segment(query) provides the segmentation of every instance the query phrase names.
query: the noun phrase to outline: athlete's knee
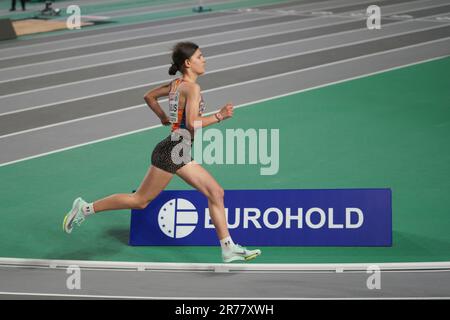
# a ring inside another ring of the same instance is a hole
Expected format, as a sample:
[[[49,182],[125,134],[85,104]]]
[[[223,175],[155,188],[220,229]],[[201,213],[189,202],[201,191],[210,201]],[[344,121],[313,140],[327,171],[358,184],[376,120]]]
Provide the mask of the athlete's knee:
[[[135,209],[145,209],[148,205],[150,203],[151,199],[144,198],[139,196],[133,195],[132,200],[132,208]]]
[[[209,195],[210,200],[215,202],[219,202],[223,201],[224,195],[224,191],[222,187],[218,186],[214,187],[209,190]]]
[[[142,201],[144,202],[140,202],[137,204],[137,208],[135,209],[144,209],[149,205],[150,201]]]

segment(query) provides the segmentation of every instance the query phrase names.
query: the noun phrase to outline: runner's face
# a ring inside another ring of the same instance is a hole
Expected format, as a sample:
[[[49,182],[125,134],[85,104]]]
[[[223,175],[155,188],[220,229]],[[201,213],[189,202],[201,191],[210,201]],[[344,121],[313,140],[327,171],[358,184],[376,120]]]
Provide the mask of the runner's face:
[[[197,49],[194,54],[193,54],[189,60],[190,62],[192,71],[200,75],[205,73],[205,67],[206,61],[200,49]]]

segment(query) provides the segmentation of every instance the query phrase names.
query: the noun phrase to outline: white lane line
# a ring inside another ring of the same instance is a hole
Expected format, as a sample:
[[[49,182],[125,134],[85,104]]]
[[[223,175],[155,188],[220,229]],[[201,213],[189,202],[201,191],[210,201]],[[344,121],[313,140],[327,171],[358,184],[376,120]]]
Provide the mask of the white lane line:
[[[264,14],[268,16],[264,17],[255,17],[255,20],[260,20],[269,18],[279,16],[279,13],[276,13],[265,10],[252,11],[246,12],[247,11],[239,12],[232,11],[228,10],[221,10],[215,12],[227,12],[236,13],[230,17],[238,17],[247,15],[260,14]],[[123,33],[128,33],[132,31],[144,31],[155,26],[147,27],[149,26],[131,30],[126,30],[114,32],[115,35],[119,35]],[[203,20],[193,21],[201,24],[203,21],[210,22],[206,20],[219,19],[224,18],[224,16],[215,17],[215,16]],[[104,34],[93,34],[95,35],[86,36],[82,37],[83,40],[97,37],[101,38]],[[168,26],[177,26],[181,24],[186,24],[185,20],[178,22],[174,22],[167,25]],[[5,51],[18,49],[20,47],[13,47],[11,48],[6,48],[0,49],[0,54]],[[73,41],[77,41],[79,39],[75,39],[71,38],[73,39],[57,40],[58,43]],[[45,46],[45,44],[39,43],[37,44],[28,45],[27,48],[32,48],[35,46]],[[330,4],[337,3],[332,1],[319,1],[319,4]],[[215,26],[214,24],[212,25],[208,25],[205,27]],[[312,5],[310,4],[304,4],[303,6]],[[362,4],[367,3],[367,1],[363,1]],[[182,29],[185,30],[192,30],[196,28],[191,29]],[[129,39],[128,35],[125,39]],[[247,21],[254,21],[252,20],[244,20]],[[348,3],[344,5],[342,6],[348,5]],[[193,23],[191,21],[187,23]],[[79,46],[73,46],[77,48]],[[17,57],[15,55],[11,57]],[[255,8],[258,9],[257,5]],[[159,35],[158,33],[154,35]],[[167,33],[161,33],[166,34]]]
[[[128,135],[145,131],[163,126],[161,125],[156,125],[148,127],[147,127],[120,134],[115,135],[104,138],[75,145],[68,147],[55,150],[36,155],[35,155],[20,159],[5,163],[0,164],[0,167],[24,161],[41,157],[68,150],[96,143],[113,139]]]
[[[88,63],[82,66],[71,68],[64,68],[62,71],[69,71],[81,69],[93,66],[98,66],[112,63],[113,62],[117,62],[128,61],[132,60],[146,57],[150,57],[152,55],[141,55],[130,58],[120,59],[94,64],[90,64]],[[333,15],[331,16],[327,16],[311,17],[308,19],[304,19],[299,22],[302,23],[302,21],[316,21],[317,19],[332,18],[338,18],[348,20],[358,20],[363,18],[354,17],[350,17],[347,15]],[[57,73],[62,72],[58,69],[53,71],[35,74],[30,74],[22,77],[10,78],[5,80],[1,80],[0,83],[17,80],[31,78],[44,75]],[[40,66],[48,64],[54,64],[54,61],[46,61],[39,63],[33,63],[28,65],[22,66],[15,66],[1,69],[8,71],[16,70],[25,69],[38,65]],[[108,54],[105,52],[101,53],[95,53],[91,55],[101,55],[105,56]],[[151,47],[156,44],[150,44],[140,48],[141,50],[145,47]],[[348,21],[340,21],[335,24],[350,22]],[[85,55],[80,58],[83,59],[90,55]],[[70,60],[76,59],[79,57],[71,57]],[[300,21],[291,21],[290,23],[297,23]],[[438,22],[433,20],[432,21],[424,20],[420,21]],[[437,23],[444,23],[447,21],[441,21]],[[322,26],[326,26],[330,24],[326,24]],[[134,51],[134,49],[130,49],[128,50]],[[253,20],[259,20],[258,18]],[[240,32],[238,29],[236,32]],[[207,37],[206,35],[201,37]],[[138,48],[135,50],[140,50]]]
[[[26,65],[14,66],[0,69],[1,70],[10,70],[18,68],[23,68],[36,65],[51,64],[55,61],[59,62],[69,60],[80,57],[79,55],[74,57],[70,57],[57,59],[50,61],[45,61],[27,64]],[[266,26],[258,26],[246,28],[199,36],[194,38],[200,38],[228,33],[243,31],[268,27]],[[328,17],[336,17],[349,20],[341,23],[348,22],[354,20],[360,20],[365,21],[365,17],[355,17],[343,15],[329,15]],[[326,16],[313,16],[302,14],[298,15],[308,17],[308,19],[302,19],[302,21],[309,21],[324,18]],[[87,57],[105,54],[105,51],[84,55],[81,56],[85,58]],[[284,22],[273,24],[274,26],[292,23],[297,23],[300,21],[287,21],[289,22]],[[105,43],[119,42],[116,40],[92,44],[87,44],[84,47]],[[176,31],[157,33],[153,35],[163,35],[176,33]],[[129,50],[129,48],[124,48],[120,49],[112,50],[109,52],[119,52]],[[141,49],[149,45],[143,45],[141,46],[132,46],[133,49]],[[267,17],[257,18],[249,20],[247,21],[256,21],[266,19]],[[176,40],[170,40],[168,41],[158,42],[157,44],[171,43]],[[226,25],[233,24],[231,23],[227,23],[223,24],[211,25],[209,27]],[[195,28],[182,30],[184,31],[204,29],[202,28]],[[72,47],[67,47],[68,49],[79,48],[79,44]],[[133,58],[129,59],[117,60],[117,62],[131,60],[135,59]],[[139,36],[128,39],[132,39],[144,37],[148,37],[148,35],[143,36]],[[393,21],[404,22],[403,20],[392,19]],[[11,81],[16,79],[8,79],[0,82]],[[56,50],[51,50],[47,51],[43,51],[43,53],[49,52],[53,52]],[[14,56],[11,58],[20,57],[20,55]],[[0,59],[0,60],[11,59],[10,58]],[[421,8],[422,9],[426,9],[430,7]],[[64,69],[68,71],[73,69]],[[286,14],[284,15],[288,16],[291,14]],[[122,40],[128,40],[127,38]],[[435,5],[430,8],[437,6]]]
[[[23,296],[47,297],[55,297],[78,298],[94,298],[105,299],[105,298],[116,299],[164,299],[163,297],[154,297],[134,296],[118,296],[110,295],[112,296],[106,295],[92,295],[72,294],[68,294],[46,293],[41,293],[19,292],[0,292],[0,295]],[[167,298],[166,299],[177,299],[177,298]],[[178,298],[179,300],[184,298]]]
[[[130,33],[132,38],[135,30],[137,34],[142,31],[148,31],[152,28],[161,28],[161,26],[155,25],[132,29],[128,29],[120,31],[89,35],[78,38],[71,38],[54,40],[43,43],[36,43],[27,45],[5,48],[0,48],[0,54],[8,51],[33,48],[37,46],[44,47],[48,44],[52,44],[66,42],[74,42],[82,40],[95,40],[95,38],[101,38],[106,36],[108,37],[112,35],[120,35],[125,34],[124,37],[115,40],[127,40],[129,36],[125,33]],[[260,11],[256,12],[234,12],[227,10],[216,11],[225,13],[230,12],[234,14],[228,16],[233,18],[235,17],[239,18],[238,22],[242,22],[267,19],[276,17],[277,15],[273,13]],[[194,25],[198,22],[199,26],[202,22],[213,22],[214,19],[220,20],[226,18],[227,16],[216,16],[210,17],[201,20],[173,22],[163,27],[178,27],[182,28],[184,24]],[[257,14],[256,13],[264,14],[264,16],[252,17],[248,17],[244,20],[245,16],[248,15],[252,16]],[[3,57],[0,59],[7,59],[17,57],[13,52],[10,56]],[[78,46],[74,46],[70,47],[61,47],[61,51],[67,48],[75,48]],[[103,28],[99,28],[96,30],[111,29],[111,27],[105,27]],[[93,43],[87,42],[84,46],[94,45]],[[217,24],[207,25],[207,27],[212,26],[217,26],[222,24]],[[167,31],[161,34],[171,33],[175,31]],[[41,50],[34,53],[37,54],[41,53]],[[196,30],[197,26],[191,28]],[[84,29],[84,31],[91,31],[93,30],[88,30]],[[39,39],[45,40],[45,38],[41,38]],[[182,29],[185,30],[192,30],[190,29]],[[159,33],[154,34],[159,36]],[[129,27],[131,24],[127,24]],[[122,25],[117,27],[122,27]]]
[[[402,65],[397,67],[389,68],[366,74],[337,81],[327,83],[309,88],[291,92],[285,94],[274,96],[270,98],[262,99],[235,106],[235,108],[239,108],[287,96],[320,88],[331,85],[337,84],[386,72],[415,65],[440,59],[448,56],[446,55],[429,59],[421,60],[413,63]],[[100,142],[109,140],[128,135],[160,127],[163,125],[155,125],[131,131],[120,134],[98,139],[64,148],[62,148],[48,152],[26,157],[3,163],[0,163],[0,167],[9,165],[57,153]],[[352,60],[351,58],[346,60],[314,67],[299,71],[292,72],[260,79],[255,79],[244,83],[256,82],[272,78],[284,76],[288,74],[299,73],[306,70],[323,67],[343,62]],[[449,38],[431,41],[430,43],[442,41],[449,39]],[[402,49],[408,49],[408,47],[391,50],[392,52],[401,50]],[[358,57],[363,58],[378,55],[376,54],[372,54],[370,55]],[[142,105],[129,107],[128,109],[142,107]],[[243,83],[229,85],[231,86],[242,85]],[[209,91],[217,90],[220,88],[210,89]],[[210,112],[204,115],[212,114],[214,112]],[[96,117],[94,115],[90,118]],[[377,54],[382,54],[387,52]]]
[[[390,270],[394,271],[409,270],[415,271],[437,269],[446,269],[450,272],[450,261],[414,262],[378,262],[374,261],[370,262],[350,263],[267,263],[245,264],[209,263],[194,263],[154,262],[105,261],[87,260],[64,260],[13,258],[0,257],[0,267],[4,265],[11,265],[33,267],[40,267],[44,266],[54,270],[57,267],[67,267],[75,264],[81,268],[107,268],[108,270],[115,269],[132,269],[133,271],[146,269],[167,270],[180,270],[188,272],[192,271],[203,270],[213,271],[223,267],[230,271],[297,271],[331,271],[334,273],[338,268],[347,271],[367,271],[368,267],[375,265],[379,267],[381,271],[386,271]]]
[[[101,38],[105,35],[110,35],[113,33],[120,36],[121,34],[128,33],[132,33],[135,31],[142,31],[156,26],[158,25],[152,26],[146,26],[104,33],[83,36],[80,38],[70,38],[64,39],[52,40],[53,36],[40,37],[41,43],[37,43],[16,47],[4,48],[0,48],[0,54],[4,52],[26,47],[31,48],[38,46],[45,47],[45,45],[57,42],[61,43],[74,41],[95,38]],[[179,21],[170,23],[165,25],[169,27],[176,26],[188,23],[202,23],[203,21],[208,22],[211,20],[225,18],[226,16],[235,17],[244,16],[250,14],[254,14],[254,12],[235,12],[228,10],[218,10],[211,13],[230,13],[229,15],[213,16],[209,16],[212,14],[206,13],[203,19],[186,22],[186,19]],[[108,29],[113,30],[117,28],[121,28],[125,26],[131,26],[144,24],[149,22],[148,21],[146,22],[140,22],[136,23],[124,24],[113,26],[106,26],[95,30],[101,30]],[[82,33],[88,31],[94,31],[87,29],[81,29],[76,33]],[[184,16],[180,18],[190,18],[195,17],[195,15],[192,15],[190,16]],[[163,20],[152,20],[151,22],[158,22]],[[267,12],[268,17],[273,13]],[[126,39],[129,37],[127,35],[122,39]],[[166,19],[171,19],[174,17],[169,17]],[[64,18],[60,18],[59,20],[64,20]],[[51,41],[45,41],[49,39]]]
[[[166,78],[166,79],[155,81],[141,85],[132,86],[115,90],[105,91],[98,93],[71,99],[63,100],[46,104],[0,113],[0,116],[38,109],[60,104],[82,100],[95,97],[134,89],[144,87],[155,85],[165,81],[170,81],[174,78]],[[74,84],[92,81],[96,81],[99,79],[105,79],[123,75],[143,72],[168,67],[159,65],[153,67],[115,74],[102,77],[94,78],[52,86],[6,95],[0,96],[0,101],[4,98],[41,91],[45,91],[49,89],[60,88],[66,86],[73,86]],[[330,36],[329,34],[306,39],[296,40],[249,49],[239,50],[227,53],[209,56],[214,59],[235,55],[262,49],[274,47],[281,45],[286,45],[304,41],[314,40]],[[229,67],[221,68],[208,71],[209,74],[234,69],[239,67],[243,67],[273,61],[298,55],[299,54],[291,54],[273,58],[255,61],[250,63],[246,63]],[[332,46],[303,52],[302,54],[310,53],[315,51],[319,51],[325,49],[334,48],[337,46]],[[345,33],[349,33],[354,31],[344,31],[332,35],[340,35]],[[221,42],[219,44],[230,43],[228,42]],[[344,44],[336,47],[345,46]],[[283,32],[275,34],[284,34]],[[359,42],[350,42],[354,44]]]
[[[48,44],[52,44],[56,43],[56,42],[60,44],[66,42],[75,42],[78,40],[89,40],[96,37],[101,38],[106,35],[108,36],[112,34],[121,36],[120,35],[124,33],[131,33],[134,31],[143,31],[158,26],[147,26],[144,27],[119,31],[104,33],[89,35],[78,38],[72,38],[53,40],[45,42],[46,38],[39,38],[45,43],[36,43],[27,45],[12,47],[0,48],[0,55],[4,52],[8,53],[8,51],[16,50],[21,49],[32,49],[37,46],[44,47]],[[176,26],[182,24],[186,24],[186,21],[182,21],[178,22],[174,22],[167,25],[168,26]],[[220,16],[218,17],[214,16],[200,21],[223,18],[225,16]],[[254,14],[254,12],[249,13],[238,13],[235,15],[229,15],[235,17],[241,15],[250,14]],[[103,27],[96,30],[111,29],[115,27]],[[15,55],[12,55],[8,57],[2,57],[1,59],[15,58]],[[83,29],[77,32],[89,31],[93,31],[91,30]],[[125,25],[120,25],[116,27],[122,27]],[[134,24],[127,24],[128,27]],[[120,39],[127,39],[127,37],[123,37],[125,38]],[[141,22],[136,24],[143,24]],[[261,19],[265,19],[262,16]],[[40,51],[36,52],[40,54]],[[65,46],[61,48],[66,48]],[[268,12],[268,16],[270,15]]]
[[[202,46],[202,49],[206,49],[210,46],[214,46],[231,43],[262,38],[275,35],[282,35],[287,33],[324,27],[335,25],[337,26],[349,22],[348,20],[336,21],[325,24],[307,26],[303,26],[287,30],[282,29],[282,30],[274,32],[255,35],[240,38],[235,38],[225,41],[212,42]],[[83,65],[83,67],[75,67],[62,70],[63,72],[67,72],[77,70],[82,70],[88,68],[101,66],[115,63],[131,61],[144,58],[149,58],[165,54],[170,55],[171,51],[167,50],[150,54],[131,57],[131,58],[120,59],[87,65]],[[59,70],[57,71],[52,71],[36,75],[32,75],[4,80],[0,80],[0,84],[12,81],[38,77],[51,74],[56,74],[62,72]],[[35,65],[54,64],[54,60],[40,63],[31,64],[24,66],[16,66],[14,67],[1,69],[1,71],[8,69],[23,68]],[[175,40],[169,40],[139,47],[139,48],[159,46],[168,43],[173,44]],[[305,21],[289,21],[275,24],[274,27],[284,27],[290,24],[297,24]],[[214,36],[217,34],[209,34],[192,38],[195,40]],[[228,31],[224,33],[237,33],[236,36],[238,36],[241,30],[245,32],[249,30],[246,29],[238,29],[240,30]],[[94,55],[106,55],[110,52],[104,52],[87,55],[83,55],[82,58]],[[259,26],[251,29],[260,29],[267,28],[267,26]],[[61,60],[79,58],[77,55],[76,57],[66,58]],[[267,47],[265,46],[262,47],[254,48],[252,50]],[[321,20],[321,18],[311,19],[314,20]],[[320,38],[321,36],[306,39]],[[347,30],[346,32],[356,31],[354,30]],[[124,73],[118,73],[116,75],[126,74]],[[362,28],[357,30],[365,29],[362,24]],[[138,72],[136,71],[130,71],[129,73]],[[305,39],[301,39],[296,41],[307,40]],[[94,80],[98,78],[90,78]],[[133,47],[133,50],[137,47]]]
[[[154,85],[162,82],[174,80],[172,78],[168,78],[152,82],[141,85],[132,86],[115,90],[106,91],[81,97],[54,102],[47,104],[0,113],[0,116],[22,112],[67,103],[110,94]],[[399,32],[383,36],[348,42],[338,45],[323,47],[318,49],[310,50],[302,52],[302,55],[339,48],[347,46],[385,39],[412,33],[430,30],[442,27],[431,26],[431,27],[416,29],[413,32],[409,31]],[[143,69],[96,78],[94,78],[42,88],[1,96],[0,95],[0,100],[4,98],[35,92],[44,91],[49,89],[60,88],[66,86],[73,86],[74,84],[114,77],[119,75],[136,73],[149,70],[167,67],[165,66],[157,66],[146,69]],[[260,60],[249,63],[238,64],[231,67],[221,68],[209,71],[208,74],[264,63],[284,59],[300,55],[296,53],[294,54],[285,55],[273,58]],[[249,49],[235,51],[228,53],[212,56],[214,59],[239,53],[249,52],[257,50],[281,45],[279,44],[272,45]],[[290,41],[281,44],[284,45],[304,41],[314,40],[331,36],[328,34],[312,38]],[[348,31],[349,30],[330,35],[333,37],[347,33],[355,32],[354,30]],[[438,41],[446,38],[435,40]],[[385,52],[389,52],[392,50],[384,51]],[[421,42],[425,44],[429,42]],[[361,30],[359,28],[356,32]],[[1,138],[5,136],[0,136]]]
[[[187,270],[181,269],[163,269],[162,267],[154,268],[143,267],[137,266],[124,268],[104,267],[92,267],[86,266],[80,267],[80,270],[96,272],[130,272],[171,273],[205,273],[218,272],[217,270],[221,270],[220,272],[229,272],[234,273],[240,270],[234,270],[229,268],[230,266],[225,265],[220,267],[220,269],[198,269]],[[354,274],[366,274],[368,270],[344,269],[339,267],[334,269],[314,270],[308,269],[302,270],[300,269],[296,270],[292,269],[286,270],[245,270],[245,273],[256,274],[333,274],[337,273]],[[1,262],[2,258],[0,258],[0,272],[10,269],[27,269],[52,271],[55,270],[66,270],[67,266],[62,266],[55,264],[51,265],[54,261],[49,260],[46,265],[38,265],[2,264]],[[448,264],[446,269],[442,266],[437,265],[434,267],[420,267],[424,269],[388,269],[380,270],[383,274],[388,273],[450,273],[450,267]],[[72,263],[72,265],[77,265],[76,263]],[[371,265],[379,265],[375,263]]]
[[[0,68],[0,71],[32,66],[36,65],[49,64],[56,62],[54,61],[61,62],[66,61],[81,57],[85,58],[95,56],[103,55],[107,53],[112,52],[116,53],[125,51],[130,50],[130,47],[125,47],[123,48],[97,52],[88,54],[84,54],[75,56],[71,56],[63,58],[53,59],[50,61],[44,61],[33,63],[23,64],[19,66],[15,66],[3,68]],[[226,34],[230,34],[255,30],[268,27],[268,25],[263,25],[259,26],[256,26],[238,29],[236,30],[231,30],[197,36],[193,36],[192,38],[199,39],[207,37],[224,35]],[[185,40],[185,38],[177,38],[177,39],[155,42],[150,45],[155,45],[172,44],[178,41]],[[293,23],[297,23],[300,21],[288,21],[284,22],[280,22],[269,25],[274,27],[287,25]],[[135,46],[131,46],[131,50],[136,49],[141,49],[145,48],[149,46],[147,43],[143,45]],[[341,19],[346,19],[350,21],[354,20],[358,20],[359,18],[344,17]],[[168,34],[175,34],[180,32],[172,32]],[[223,43],[234,42],[232,41],[225,41]],[[316,18],[312,20],[320,19],[321,17]],[[263,37],[266,35],[261,35],[259,37]],[[247,37],[242,39],[248,39]],[[161,52],[166,53],[167,51]],[[218,42],[219,44],[222,42]]]
[[[249,83],[257,82],[273,78],[280,77],[291,74],[323,67],[349,61],[356,60],[361,58],[373,56],[385,53],[398,51],[407,48],[411,48],[425,44],[444,41],[450,38],[448,37],[445,38],[429,41],[413,45],[389,50],[351,58],[311,67],[300,70],[296,70],[288,72],[270,76],[237,83],[206,90],[202,92],[212,92],[236,86],[240,86]],[[31,132],[71,123],[103,116],[145,106],[144,104],[137,105],[97,114],[61,122],[54,123],[49,125],[23,130],[4,135],[0,135],[0,139]],[[269,59],[253,63],[240,65],[232,67],[233,68],[243,66],[252,65],[264,62],[272,61],[278,59]],[[219,72],[225,70],[232,69],[230,68],[225,68],[221,69],[218,69],[210,73]],[[118,90],[111,92],[118,92],[130,89],[129,88]],[[160,83],[160,81],[148,84],[144,86]],[[254,103],[261,102],[266,100],[261,100],[263,101],[251,102]],[[285,57],[295,56],[297,55],[289,55]],[[162,103],[168,99],[162,99]],[[81,99],[88,98],[91,96],[88,96]],[[80,99],[71,99],[75,101]],[[141,85],[136,87],[142,87]]]
[[[82,46],[76,45],[58,50],[54,50],[40,51],[37,53],[30,53],[15,55],[11,57],[5,58],[0,58],[0,62],[4,60],[26,57],[68,50],[73,49],[81,49],[87,47],[116,43],[124,41],[141,39],[149,37],[149,35],[141,35],[139,36],[131,37],[124,39],[116,40],[110,40],[102,42],[98,42],[94,44],[87,44]],[[171,35],[187,31],[194,31],[203,30],[214,27],[227,26],[231,25],[236,24],[236,22],[224,22],[226,23],[215,24],[206,26],[199,26],[194,28],[190,28],[177,31],[165,32],[161,32],[150,35],[152,36]],[[230,30],[221,32],[208,34],[211,35],[219,35],[231,32],[235,32],[237,30]],[[263,20],[272,18],[276,18],[276,16],[272,17],[268,17],[258,18],[247,21],[249,22]],[[118,49],[112,50],[108,50],[108,52],[118,52],[124,50],[128,50],[129,46],[125,48]],[[255,27],[250,27],[238,29],[239,30],[247,30],[256,28],[260,28],[261,26],[253,26]],[[51,61],[62,61],[73,58],[68,56],[68,58],[54,59]],[[100,53],[93,53],[95,54],[82,55],[87,57],[98,54]],[[287,22],[279,22],[272,25],[282,24]],[[37,63],[25,64],[28,65],[38,64],[42,62],[35,62]],[[139,48],[144,46],[133,46],[133,48]],[[237,23],[247,23],[246,20]],[[7,69],[10,67],[0,69],[1,70]],[[172,42],[176,40],[170,40]],[[267,25],[262,26],[267,27]]]
[[[115,39],[102,42],[98,42],[94,44],[87,44],[82,46],[78,45],[67,47],[57,50],[39,51],[37,54],[55,52],[59,51],[63,51],[69,49],[88,47],[94,45],[98,45],[119,42]],[[36,53],[28,53],[26,54],[22,54],[11,56],[13,57],[0,58],[0,61],[9,59],[14,58],[18,58],[26,56],[31,56],[36,55]],[[142,36],[128,37],[125,39],[120,39],[119,41],[136,39],[148,37],[148,35],[144,35]],[[184,31],[189,31],[202,30],[206,29],[205,26],[198,27],[181,30]],[[180,31],[173,31],[171,32],[164,32],[152,34],[152,36],[161,35],[169,35]],[[258,18],[253,19],[248,21],[255,21],[270,18],[278,16],[273,12],[273,16]],[[206,26],[208,27],[231,25],[237,22],[232,23],[226,23]],[[321,18],[321,16],[312,16],[308,14],[299,14],[312,19]],[[352,19],[358,19],[361,17],[354,17],[344,16],[341,18]],[[62,61],[67,59],[71,59],[71,57],[67,58],[52,60],[55,61]],[[251,27],[249,28],[238,29],[241,30],[245,30],[259,27]],[[13,67],[3,68],[1,70],[18,67],[17,65]],[[425,9],[439,6],[435,5],[433,6],[422,8]],[[36,62],[38,63],[26,64],[29,65],[39,64],[41,62]],[[117,50],[110,50],[113,51],[120,51],[125,49],[119,49]],[[371,1],[367,1],[358,4],[363,4]],[[344,7],[349,4],[347,4],[336,8]],[[98,53],[90,54],[84,56],[94,55]],[[137,48],[142,47],[140,46],[132,47]],[[234,32],[232,31],[227,31],[223,33],[230,32]],[[288,16],[289,14],[285,14]],[[216,33],[219,35],[220,33]],[[0,49],[0,53],[2,52]]]
[[[116,90],[107,91],[90,95],[83,96],[78,98],[69,99],[48,104],[6,112],[0,114],[0,116],[28,111],[66,103],[72,102],[115,93],[134,89],[139,88],[152,86],[166,81],[168,82],[174,80],[174,78],[167,78],[165,79],[156,81],[148,83],[144,85],[140,85],[123,88]],[[221,68],[209,71],[208,70],[208,74],[213,74],[219,72],[262,63],[273,61],[298,55],[299,54],[292,54],[283,56],[269,59],[261,60],[250,63],[241,64],[230,67]],[[28,91],[27,93],[46,90],[50,88],[60,87],[68,85],[68,84],[61,85],[33,90]],[[214,56],[212,57],[217,58],[235,54],[240,51],[235,51],[228,53]],[[146,69],[142,69],[138,71],[133,71],[137,72],[161,68],[165,68],[167,66],[156,66],[151,68]],[[247,49],[241,52],[251,51],[255,49]],[[6,95],[0,97],[1,98],[10,96],[12,95]],[[203,91],[204,92],[212,91],[211,89]],[[112,112],[108,112],[104,114],[109,114]],[[111,77],[110,75],[105,77]],[[73,83],[69,84],[73,86]],[[5,136],[0,136],[1,138]],[[127,107],[126,109],[131,108]]]
[[[49,297],[85,298],[114,299],[126,299],[163,300],[247,300],[245,299],[252,300],[434,300],[436,299],[441,300],[450,299],[450,297],[398,297],[366,297],[344,298],[315,298],[301,297],[297,298],[289,297],[249,297],[245,296],[235,297],[194,297],[188,296],[190,297],[152,296],[124,296],[102,295],[86,295],[47,293],[12,292],[0,292],[0,295],[26,296]]]
[[[371,0],[364,0],[362,1],[346,1],[341,3],[337,2],[327,3],[322,3],[326,6],[318,6],[318,4],[323,4],[319,2],[304,4],[300,3],[280,9],[274,8],[276,9],[269,9],[265,11],[275,13],[284,13],[294,11],[301,14],[309,14],[310,16],[311,12],[322,11],[329,11],[335,9],[339,9],[350,6],[357,5],[365,6],[366,5],[375,2]],[[389,6],[388,2],[386,5]]]

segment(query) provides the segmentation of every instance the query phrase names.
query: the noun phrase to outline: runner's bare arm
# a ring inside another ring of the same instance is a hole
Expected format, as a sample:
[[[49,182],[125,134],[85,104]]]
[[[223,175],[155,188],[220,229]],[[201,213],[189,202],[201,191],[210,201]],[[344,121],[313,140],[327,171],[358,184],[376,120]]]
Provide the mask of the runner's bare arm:
[[[167,84],[151,90],[144,96],[144,100],[145,100],[147,104],[158,117],[163,125],[170,125],[170,121],[167,115],[161,107],[158,102],[158,99],[169,95],[170,87],[171,82]]]
[[[194,127],[206,127],[212,124],[219,122],[223,119],[230,118],[233,114],[233,107],[230,103],[223,107],[220,111],[215,114],[208,116],[199,116],[200,87],[198,84],[190,84],[184,91],[187,99],[186,106],[186,124],[189,129],[194,129]],[[202,124],[200,126],[195,124],[195,122],[199,122]]]

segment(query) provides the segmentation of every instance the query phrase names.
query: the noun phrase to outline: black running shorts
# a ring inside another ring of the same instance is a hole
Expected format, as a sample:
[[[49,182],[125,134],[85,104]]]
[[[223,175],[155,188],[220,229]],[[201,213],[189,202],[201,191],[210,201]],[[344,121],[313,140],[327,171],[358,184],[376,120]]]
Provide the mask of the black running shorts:
[[[152,165],[165,171],[175,174],[177,170],[184,166],[189,162],[193,160],[190,152],[184,156],[184,151],[190,150],[193,142],[185,139],[181,139],[178,141],[172,141],[171,137],[175,134],[173,133],[157,144],[152,153],[151,160]],[[172,158],[172,150],[177,146],[179,147],[175,151],[179,157],[183,160],[181,163],[175,163]],[[180,135],[175,137],[180,138]]]

